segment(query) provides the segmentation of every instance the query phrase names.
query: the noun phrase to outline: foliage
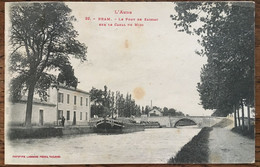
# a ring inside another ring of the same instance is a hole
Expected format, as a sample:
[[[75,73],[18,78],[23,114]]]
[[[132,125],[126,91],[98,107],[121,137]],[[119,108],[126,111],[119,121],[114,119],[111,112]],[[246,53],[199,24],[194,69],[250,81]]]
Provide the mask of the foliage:
[[[173,15],[171,16],[177,29],[182,32],[186,32],[187,34],[196,35],[200,38],[198,41],[203,48],[199,51],[195,52],[201,56],[207,56],[207,64],[202,67],[201,74],[201,81],[198,85],[197,88],[200,95],[201,103],[205,109],[217,109],[215,114],[225,116],[232,112],[232,107],[235,105],[240,105],[241,101],[248,105],[253,106],[254,100],[254,28],[254,10],[253,3],[235,2],[231,3],[223,2],[181,2],[176,4],[175,9],[178,15]]]
[[[228,106],[224,107],[226,108],[217,109],[213,112],[211,116],[225,117],[228,115],[226,114],[232,112],[232,108],[231,108]]]
[[[243,129],[240,127],[234,127],[231,131],[239,134],[251,139],[255,139],[255,130],[254,125],[250,125],[250,130],[248,131],[247,129]]]
[[[71,9],[63,3],[13,3],[10,8],[11,30],[10,41],[12,52],[10,55],[10,71],[12,71],[14,76],[11,82],[11,98],[14,102],[20,99],[23,92],[28,92],[26,115],[26,125],[30,125],[31,123],[32,102],[34,93],[38,93],[41,98],[45,101],[47,95],[46,90],[53,84],[58,84],[58,82],[65,82],[67,86],[72,86],[76,87],[78,82],[70,62],[70,57],[72,56],[82,61],[86,61],[86,46],[75,39],[79,35],[74,29],[72,22],[76,20],[73,16],[70,15]],[[60,73],[58,78],[49,71],[58,70]]]
[[[141,114],[141,107],[135,103],[134,99],[132,99],[130,93],[125,96],[118,91],[114,92],[110,90],[107,89],[107,86],[104,86],[104,90],[94,88],[94,87],[91,89],[90,94],[91,100],[95,102],[91,105],[91,114],[92,118],[95,114],[96,115],[100,117],[109,116],[114,118],[115,117],[123,117],[140,116]]]
[[[173,108],[167,109],[169,108],[165,107],[163,109],[163,116],[185,116],[185,114],[180,111],[175,111],[177,110]]]
[[[91,117],[94,117],[94,115],[101,117],[107,116],[115,118],[116,117],[130,117],[134,116],[139,117],[143,114],[149,115],[148,114],[151,109],[147,104],[144,108],[144,106],[137,105],[134,99],[132,99],[132,95],[128,93],[125,96],[118,91],[115,92],[108,89],[107,86],[104,86],[104,89],[98,89],[93,87],[90,91],[90,96],[91,100],[93,103],[91,106]],[[172,108],[168,109],[167,107],[164,107],[163,114],[163,116],[186,116],[180,111],[176,111],[176,110]],[[153,109],[157,109],[160,111],[162,111],[161,107],[153,106]],[[151,115],[153,116],[153,112]]]

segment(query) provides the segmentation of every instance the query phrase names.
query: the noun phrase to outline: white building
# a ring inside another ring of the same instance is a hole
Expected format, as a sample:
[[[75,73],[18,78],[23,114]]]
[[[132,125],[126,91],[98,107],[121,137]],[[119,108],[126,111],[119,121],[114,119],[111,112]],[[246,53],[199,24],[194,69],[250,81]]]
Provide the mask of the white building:
[[[61,124],[61,119],[64,115],[65,119],[65,125],[85,125],[89,122],[90,118],[90,94],[82,90],[67,87],[63,86],[59,86],[58,90],[55,88],[51,88],[47,91],[49,96],[46,101],[41,101],[40,99],[34,98],[32,112],[32,117],[31,121],[32,125],[43,125],[47,126],[59,125]],[[18,103],[11,103],[7,104],[6,109],[6,115],[8,122],[8,124],[13,125],[22,125],[25,123],[26,105],[26,101],[27,97],[23,97]]]
[[[82,90],[60,86],[58,89],[58,98],[56,92],[57,104],[57,121],[59,122],[63,115],[65,118],[65,125],[78,125],[87,124],[88,121],[89,123],[90,117],[90,94],[87,92]],[[53,97],[55,98],[55,94]]]
[[[32,125],[54,125],[58,123],[55,121],[56,115],[57,117],[56,110],[56,106],[55,102],[51,102],[49,101],[45,102],[38,99],[34,98],[32,110],[32,116],[31,121]],[[19,126],[24,125],[25,121],[26,109],[27,98],[25,95],[19,102],[15,103],[8,102],[10,103],[6,105],[6,117],[7,123],[10,125],[17,125]]]
[[[148,117],[155,116],[163,116],[162,112],[159,110],[155,108],[154,108],[148,112]]]

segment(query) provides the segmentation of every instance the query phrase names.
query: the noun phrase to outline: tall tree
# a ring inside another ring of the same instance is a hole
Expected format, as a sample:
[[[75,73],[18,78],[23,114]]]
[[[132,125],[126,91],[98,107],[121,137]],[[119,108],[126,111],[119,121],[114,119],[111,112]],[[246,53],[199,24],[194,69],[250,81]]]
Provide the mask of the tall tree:
[[[91,101],[94,101],[94,104],[97,105],[102,105],[104,103],[103,100],[103,91],[99,89],[92,87],[92,89],[90,91],[90,95]]]
[[[254,93],[254,11],[254,3],[232,2],[195,2],[193,3],[181,2],[176,4],[175,9],[178,15],[172,15],[171,17],[174,21],[175,26],[181,31],[193,35],[197,35],[200,39],[198,41],[202,47],[201,51],[196,51],[196,53],[202,56],[208,56],[207,64],[202,68],[201,75],[201,81],[197,87],[200,94],[201,103],[205,109],[216,109],[222,116],[232,112],[232,108],[242,103],[239,102],[244,100],[249,101],[248,105],[253,105]]]
[[[74,28],[72,22],[76,20],[75,17],[71,16],[71,9],[63,3],[21,3],[17,4],[15,3],[10,6],[11,35],[10,38],[10,43],[13,50],[10,56],[10,70],[15,73],[11,83],[11,97],[13,101],[20,100],[23,89],[28,92],[25,123],[26,126],[31,126],[32,106],[34,94],[38,93],[43,100],[47,95],[46,91],[52,83],[57,83],[57,76],[47,72],[56,69],[60,70],[59,81],[64,81],[69,86],[77,87],[77,79],[74,75],[74,72],[70,62],[70,57],[74,56],[82,61],[86,61],[86,46],[75,39],[79,35]]]
[[[146,104],[144,112],[147,116],[149,112],[149,106],[147,105]]]
[[[103,91],[99,89],[92,87],[92,89],[90,91],[90,95],[91,101],[94,101],[94,104],[91,105],[91,117],[95,116],[93,115],[102,116],[104,111],[104,108],[103,103],[104,105]]]

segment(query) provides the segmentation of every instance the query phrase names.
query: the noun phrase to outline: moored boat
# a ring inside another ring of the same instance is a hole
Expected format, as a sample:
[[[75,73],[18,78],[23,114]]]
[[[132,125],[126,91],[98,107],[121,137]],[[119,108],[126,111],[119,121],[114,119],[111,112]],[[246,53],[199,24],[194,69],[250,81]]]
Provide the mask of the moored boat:
[[[159,122],[155,121],[141,121],[140,123],[144,125],[146,129],[147,128],[162,128],[162,127]]]
[[[127,133],[141,131],[145,130],[144,125],[137,123],[134,121],[133,120],[124,118],[125,119],[121,119],[123,118],[119,119],[103,118],[99,120],[98,120],[95,125],[94,127],[94,131],[98,133]]]

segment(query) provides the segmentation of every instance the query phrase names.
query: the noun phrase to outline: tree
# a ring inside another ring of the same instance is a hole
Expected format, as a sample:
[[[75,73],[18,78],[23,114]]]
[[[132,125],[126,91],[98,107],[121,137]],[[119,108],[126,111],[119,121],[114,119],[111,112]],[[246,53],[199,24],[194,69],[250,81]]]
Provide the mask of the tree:
[[[149,112],[149,106],[147,105],[146,104],[144,112],[147,116]]]
[[[90,91],[90,95],[91,101],[94,101],[94,104],[97,105],[99,104],[100,105],[104,103],[103,100],[103,91],[99,89],[92,87],[92,89]]]
[[[102,116],[104,111],[104,107],[103,105],[104,101],[103,96],[103,91],[99,89],[97,89],[93,87],[92,88],[90,91],[90,95],[91,101],[94,101],[94,104],[91,105],[91,117],[93,117],[95,115]]]
[[[167,115],[165,114],[168,113],[168,109],[169,108],[165,107],[163,109],[163,115]]]
[[[15,74],[11,82],[11,99],[14,101],[20,100],[23,91],[28,92],[25,123],[26,127],[31,125],[32,108],[33,98],[36,92],[42,99],[46,99],[47,94],[46,91],[52,84],[58,84],[56,76],[49,72],[53,70],[58,70],[60,73],[58,80],[65,82],[67,86],[77,86],[77,79],[74,75],[74,72],[70,62],[70,57],[73,56],[82,61],[86,61],[86,46],[75,39],[78,35],[71,23],[77,19],[70,15],[71,9],[63,3],[31,3],[27,4],[23,3],[15,4],[15,3],[10,6],[11,30],[10,43],[13,50],[10,56],[10,70]]]
[[[114,92],[110,93],[112,94],[110,100],[110,109],[112,118],[114,118],[115,108],[116,108],[115,103],[115,101]]]
[[[197,35],[199,38],[198,42],[203,48],[199,51],[195,52],[201,56],[208,56],[207,64],[203,66],[201,73],[201,81],[197,87],[200,94],[201,103],[205,109],[217,109],[215,114],[222,115],[226,115],[232,112],[232,108],[239,106],[242,108],[244,103],[253,106],[254,92],[254,10],[254,3],[245,3],[237,2],[233,3],[221,2],[196,2],[192,3],[182,2],[181,3],[177,3],[175,9],[178,15],[171,15],[171,17],[174,21],[175,26],[182,32],[193,35]]]
[[[141,114],[141,110],[140,106],[136,105],[135,101],[130,94],[127,93],[125,99],[122,93],[121,95],[119,91],[115,93],[107,88],[107,86],[104,86],[104,90],[94,88],[94,86],[90,91],[90,96],[92,101],[96,102],[91,106],[92,116],[96,115],[101,116],[110,116],[113,118],[118,117],[116,116],[123,117],[140,116]]]

